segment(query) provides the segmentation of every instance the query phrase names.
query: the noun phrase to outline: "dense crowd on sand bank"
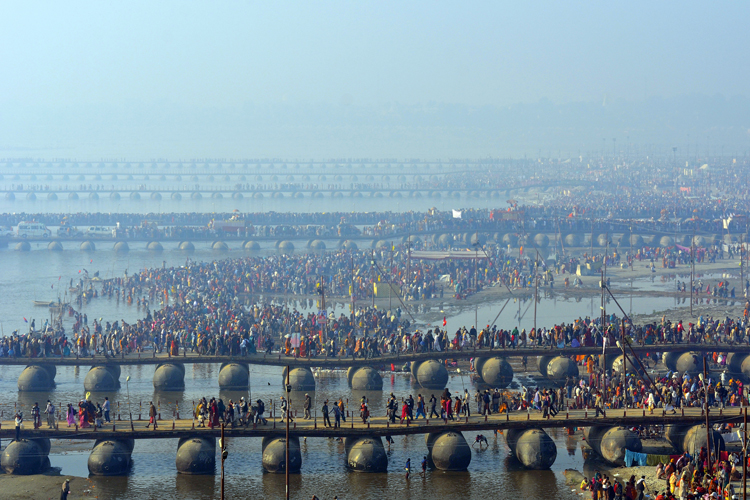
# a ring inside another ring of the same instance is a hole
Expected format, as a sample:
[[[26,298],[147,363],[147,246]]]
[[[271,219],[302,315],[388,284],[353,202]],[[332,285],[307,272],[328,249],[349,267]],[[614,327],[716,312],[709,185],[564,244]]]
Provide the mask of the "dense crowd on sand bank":
[[[17,333],[0,341],[0,356],[135,352],[152,345],[158,350],[188,349],[202,353],[240,353],[279,347],[291,355],[315,356],[325,352],[329,355],[377,356],[386,352],[478,348],[511,348],[523,346],[600,346],[604,337],[615,334],[611,320],[603,333],[599,319],[574,321],[532,330],[505,329],[496,325],[447,328],[414,329],[409,303],[416,300],[428,300],[452,296],[459,300],[488,287],[501,287],[509,290],[539,287],[581,286],[580,278],[568,272],[584,261],[574,257],[545,262],[533,254],[511,255],[501,247],[489,245],[468,254],[472,259],[425,260],[411,257],[404,244],[374,251],[345,250],[332,252],[244,257],[197,263],[188,258],[184,266],[152,268],[106,280],[84,277],[68,283],[75,296],[72,304],[61,308],[73,320],[72,331],[41,326],[42,337]],[[693,324],[627,325],[628,333],[636,342],[646,344],[662,342],[747,342],[748,307],[741,318],[706,319]],[[345,297],[353,302],[354,314],[303,312],[285,305],[266,302],[250,304],[254,297],[266,296]],[[95,300],[121,300],[142,309],[145,317],[131,324],[121,320],[90,319],[73,308]],[[699,280],[694,283],[694,293],[711,297],[736,297],[736,292],[725,279],[712,286]],[[589,260],[615,266],[627,258],[616,250]],[[732,257],[732,250],[706,249],[696,256],[701,259]],[[376,292],[379,298],[391,296],[392,312],[373,307]],[[638,252],[631,259],[663,258],[662,267],[667,267],[667,254]],[[38,330],[32,318],[30,331]],[[413,243],[417,249],[422,248],[422,241]],[[284,334],[290,336],[279,345]],[[676,285],[684,293],[684,284]],[[750,283],[743,284],[746,293]]]
[[[611,317],[603,329],[600,317],[541,327],[537,330],[507,329],[495,325],[442,328],[416,329],[406,301],[389,311],[372,307],[366,294],[376,284],[382,285],[389,271],[399,280],[406,299],[432,297],[451,286],[457,298],[477,280],[480,288],[488,285],[531,286],[523,274],[534,261],[506,257],[489,250],[487,259],[476,262],[485,266],[480,273],[471,261],[415,261],[405,279],[402,265],[383,263],[374,266],[366,254],[350,252],[230,259],[208,263],[187,262],[187,266],[154,268],[99,283],[81,280],[78,285],[85,300],[126,300],[143,308],[145,317],[133,323],[95,319],[90,322],[88,316],[67,306],[67,314],[73,318],[72,332],[43,330],[43,335],[15,334],[0,340],[0,356],[16,356],[116,354],[141,351],[145,346],[176,353],[186,349],[203,354],[237,354],[281,348],[286,354],[310,357],[318,355],[376,357],[385,353],[432,351],[473,348],[488,349],[510,349],[529,346],[554,347],[602,346],[607,339],[619,338],[617,317]],[[740,318],[702,318],[693,324],[663,320],[659,325],[626,325],[626,335],[639,344],[680,343],[748,343],[748,306]],[[327,294],[346,294],[353,288],[356,302],[354,315],[299,311],[284,304],[260,303],[249,305],[239,297],[250,297],[270,292],[312,294],[320,291],[321,283]],[[160,309],[150,308],[153,303],[162,303]],[[36,331],[33,318],[29,329]]]

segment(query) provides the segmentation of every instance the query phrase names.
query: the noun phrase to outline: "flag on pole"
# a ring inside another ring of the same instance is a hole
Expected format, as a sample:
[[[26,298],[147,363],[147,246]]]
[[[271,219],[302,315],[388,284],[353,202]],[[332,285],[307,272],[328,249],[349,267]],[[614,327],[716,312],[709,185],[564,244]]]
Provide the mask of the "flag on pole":
[[[443,322],[443,326],[444,328],[447,324],[447,321],[445,316],[444,315]]]
[[[23,317],[24,322],[28,323],[28,322],[27,318]]]
[[[453,219],[454,218],[461,219],[462,217],[462,211],[456,210],[452,210]]]

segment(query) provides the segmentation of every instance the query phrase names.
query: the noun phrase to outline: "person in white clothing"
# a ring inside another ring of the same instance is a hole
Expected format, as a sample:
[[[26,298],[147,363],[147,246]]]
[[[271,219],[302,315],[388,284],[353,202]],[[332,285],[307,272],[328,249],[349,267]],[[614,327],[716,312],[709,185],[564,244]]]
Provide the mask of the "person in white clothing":
[[[45,411],[46,415],[47,413],[47,418],[48,428],[55,428],[55,408],[53,404],[48,399]]]

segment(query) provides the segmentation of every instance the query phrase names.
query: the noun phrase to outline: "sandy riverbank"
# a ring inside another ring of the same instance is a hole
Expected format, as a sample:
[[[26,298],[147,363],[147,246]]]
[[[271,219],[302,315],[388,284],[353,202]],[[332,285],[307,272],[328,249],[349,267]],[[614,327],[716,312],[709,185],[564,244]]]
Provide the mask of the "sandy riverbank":
[[[0,498],[27,499],[51,499],[55,500],[59,499],[62,483],[67,478],[71,479],[71,489],[72,493],[68,498],[79,498],[86,497],[97,498],[93,483],[87,478],[60,474],[60,469],[54,467],[43,474],[25,476],[5,474],[0,468]],[[80,440],[60,439],[51,441],[52,448],[56,455],[65,455],[72,452],[89,452],[92,448],[93,442],[89,440]]]
[[[59,475],[59,469],[54,469],[44,474],[21,476],[0,473],[0,490],[2,498],[11,498],[19,500],[59,500],[63,482],[67,477],[71,480],[70,485],[71,493],[68,498],[98,498],[95,489],[91,481],[87,478]]]
[[[657,268],[652,274],[649,261],[635,262],[633,270],[629,268],[608,268],[607,275],[610,280],[610,289],[617,300],[621,303],[631,297],[670,297],[681,299],[679,305],[647,313],[633,314],[633,320],[641,324],[661,321],[662,315],[674,321],[680,319],[690,322],[690,292],[676,292],[676,282],[673,290],[633,290],[630,286],[632,280],[652,278],[656,281],[672,279],[689,282],[691,267],[683,265],[675,269]],[[745,300],[741,295],[739,264],[737,260],[725,260],[710,264],[706,263],[696,265],[696,280],[702,277],[704,286],[709,283],[713,285],[718,283],[716,276],[728,276],[730,287],[736,287],[736,299],[724,299],[712,297],[704,293],[696,296],[699,300],[693,306],[693,318],[697,319],[700,315],[718,317],[739,317],[743,312]],[[534,294],[534,288],[509,289],[502,285],[495,285],[459,301],[448,297],[441,302],[447,309],[453,307],[470,308],[489,303],[515,298],[530,299]],[[539,296],[545,298],[579,299],[601,296],[600,275],[580,277],[583,283],[581,287],[564,287],[563,282],[565,276],[570,277],[572,282],[574,275],[555,275],[556,280],[554,288],[540,287]],[[421,320],[432,323],[440,322],[445,314],[442,310],[432,310],[419,315]],[[434,300],[406,303],[410,308],[422,305],[437,305]],[[608,309],[619,315],[618,307],[609,299]],[[568,322],[575,318],[560,318],[560,321]],[[706,279],[705,275],[711,275],[712,279]],[[744,277],[750,277],[750,271]]]

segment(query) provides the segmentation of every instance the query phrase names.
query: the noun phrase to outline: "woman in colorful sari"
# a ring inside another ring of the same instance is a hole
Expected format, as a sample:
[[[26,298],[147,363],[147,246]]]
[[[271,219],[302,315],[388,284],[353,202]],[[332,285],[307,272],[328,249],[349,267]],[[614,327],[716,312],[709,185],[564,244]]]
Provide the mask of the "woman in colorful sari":
[[[74,426],[75,424],[75,414],[76,416],[75,410],[72,404],[68,403],[67,414],[67,421],[68,427]]]
[[[79,404],[79,427],[84,428],[89,427],[87,409],[85,404],[82,400]]]

